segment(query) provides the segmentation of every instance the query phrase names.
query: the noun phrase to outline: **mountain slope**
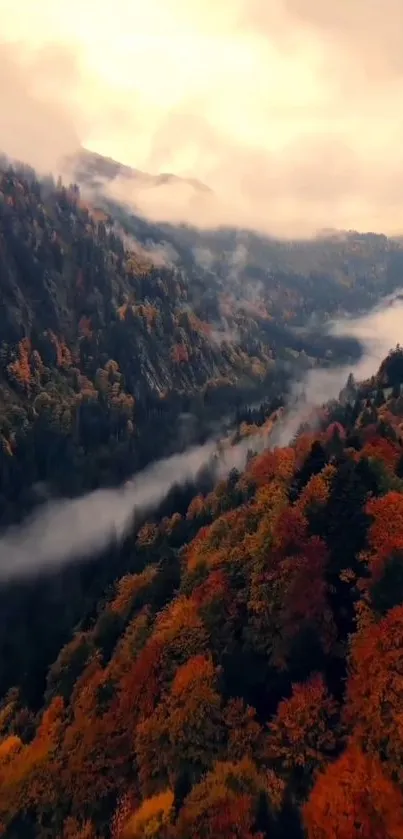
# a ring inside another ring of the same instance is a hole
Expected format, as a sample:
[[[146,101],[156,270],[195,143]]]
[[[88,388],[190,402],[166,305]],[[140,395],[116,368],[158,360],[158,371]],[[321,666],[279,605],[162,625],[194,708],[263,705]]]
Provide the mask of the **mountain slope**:
[[[241,404],[282,399],[289,379],[313,364],[357,358],[358,344],[317,333],[299,335],[291,324],[305,322],[314,291],[310,278],[299,278],[299,294],[295,294],[295,275],[268,274],[267,282],[256,281],[248,268],[240,270],[230,255],[212,269],[203,267],[179,229],[169,235],[116,207],[115,215],[86,206],[77,187],[37,181],[33,172],[4,167],[0,177],[0,216],[1,326],[0,389],[4,469],[0,523],[29,507],[29,486],[39,481],[51,482],[55,491],[68,492],[121,480],[153,458],[211,434],[211,424],[230,419]],[[377,295],[390,286],[388,277],[377,277]],[[14,491],[9,494],[10,474]],[[191,424],[184,418],[193,415]]]
[[[298,274],[286,261],[288,245],[219,230],[209,240],[189,229],[155,226],[116,205],[102,209],[84,199],[77,187],[38,181],[33,172],[0,164],[0,328],[0,527],[17,522],[51,496],[74,496],[99,487],[119,484],[152,461],[222,434],[237,421],[261,422],[284,401],[291,382],[312,366],[346,362],[359,356],[358,342],[330,337],[310,320],[316,310],[321,323],[344,308],[352,312],[365,308],[397,284],[400,249],[384,237],[363,236],[358,255],[355,241],[330,246],[319,244],[327,265],[321,285],[310,272]],[[110,549],[51,578],[0,586],[2,670],[0,674],[0,691],[21,679],[33,705],[41,704],[46,670],[78,620],[92,614],[101,593],[130,563],[130,542],[121,550]],[[332,266],[342,255],[351,273],[348,287]],[[189,498],[189,491],[170,500],[169,515]],[[316,254],[318,243],[297,246],[308,251]],[[372,259],[374,270],[366,286],[365,276]],[[35,649],[28,639],[38,637]]]
[[[403,601],[402,547],[403,543],[403,368],[401,348],[389,355],[372,381],[350,384],[349,397],[323,411],[319,431],[300,434],[293,446],[264,452],[250,460],[244,474],[234,472],[211,491],[195,496],[184,512],[145,524],[135,536],[131,568],[104,597],[90,621],[79,626],[48,671],[45,704],[35,718],[16,689],[4,698],[0,718],[0,816],[7,836],[36,835],[54,837],[187,839],[191,836],[262,839],[335,839],[340,836],[371,839],[375,835],[397,839],[403,830],[403,741],[400,733]]]

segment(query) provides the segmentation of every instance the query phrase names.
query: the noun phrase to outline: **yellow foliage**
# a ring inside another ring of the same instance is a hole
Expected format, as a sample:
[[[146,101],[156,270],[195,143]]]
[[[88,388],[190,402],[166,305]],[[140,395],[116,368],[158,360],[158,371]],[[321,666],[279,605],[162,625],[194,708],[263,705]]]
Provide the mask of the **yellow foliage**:
[[[331,482],[336,472],[336,468],[329,464],[318,474],[312,476],[302,491],[299,501],[299,506],[302,512],[306,511],[312,503],[323,505],[327,502],[330,490]]]
[[[130,574],[126,575],[118,581],[116,588],[116,595],[110,606],[111,611],[125,616],[130,610],[131,606],[137,595],[151,584],[156,575],[157,571],[156,566],[150,566],[139,574]]]
[[[142,839],[148,837],[155,837],[155,839],[160,835],[161,828],[169,823],[173,811],[174,793],[169,789],[161,793],[145,800],[134,815],[128,821],[124,834],[125,839]]]

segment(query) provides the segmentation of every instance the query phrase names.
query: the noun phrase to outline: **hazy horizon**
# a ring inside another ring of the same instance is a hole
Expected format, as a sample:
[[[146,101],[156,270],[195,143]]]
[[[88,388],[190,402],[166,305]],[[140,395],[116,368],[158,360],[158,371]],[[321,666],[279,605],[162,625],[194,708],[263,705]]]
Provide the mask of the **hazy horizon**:
[[[399,34],[403,29],[403,5],[397,0],[343,0],[329,7],[318,0],[211,0],[150,0],[145,9],[139,0],[118,0],[101,8],[92,0],[73,0],[67,5],[60,0],[22,0],[17,9],[9,0],[0,0],[2,35],[0,46],[0,123],[3,151],[44,171],[57,168],[61,157],[82,145],[125,164],[152,173],[166,172],[198,179],[214,189],[215,200],[173,185],[135,196],[142,211],[153,220],[188,221],[201,226],[236,225],[280,236],[307,236],[324,228],[368,230],[396,235],[403,231],[402,123],[399,106],[403,92],[403,61]],[[117,184],[116,198],[132,201],[123,183]]]

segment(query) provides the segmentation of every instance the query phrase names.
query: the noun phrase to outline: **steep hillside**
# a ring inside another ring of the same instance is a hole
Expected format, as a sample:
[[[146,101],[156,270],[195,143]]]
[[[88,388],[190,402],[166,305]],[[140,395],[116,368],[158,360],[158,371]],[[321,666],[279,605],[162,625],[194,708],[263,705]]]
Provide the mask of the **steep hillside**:
[[[401,733],[403,638],[403,351],[397,347],[370,381],[359,384],[350,381],[340,400],[321,412],[318,431],[301,433],[292,446],[252,456],[244,473],[234,472],[208,492],[201,490],[181,512],[145,523],[131,542],[131,567],[100,600],[92,616],[79,625],[48,670],[44,702],[36,714],[28,707],[22,678],[3,698],[0,715],[0,818],[5,836],[111,839],[189,839],[195,837],[234,839],[341,839],[398,839],[403,833],[403,738]]]
[[[385,361],[377,377],[358,386],[350,382],[341,399],[324,410],[318,434],[302,433],[293,447],[254,457],[242,475],[234,471],[217,486],[207,467],[194,483],[173,491],[152,520],[85,561],[48,576],[0,582],[0,818],[6,836],[69,839],[215,836],[232,837],[327,837],[341,807],[346,813],[345,836],[355,836],[351,813],[361,806],[357,819],[377,819],[385,836],[400,836],[400,824],[390,819],[400,809],[399,741],[386,749],[388,721],[376,709],[376,696],[367,697],[375,719],[365,721],[354,680],[366,652],[399,627],[401,598],[400,547],[402,354],[400,348]],[[280,243],[234,231],[203,232],[150,224],[124,207],[80,194],[80,190],[0,164],[0,526],[16,522],[51,496],[77,496],[87,489],[120,483],[151,461],[232,428],[235,441],[263,426],[267,432],[282,421],[282,406],[289,383],[309,368],[358,358],[358,343],[329,337],[322,329],[328,315],[364,310],[399,285],[403,255],[399,243],[371,235],[329,236],[311,243]],[[330,823],[320,803],[334,795]],[[382,747],[369,736],[369,728],[382,731]],[[358,780],[346,794],[344,780],[355,772]],[[380,671],[377,689],[390,677]],[[367,787],[371,804],[359,795]]]
[[[319,331],[301,334],[290,327],[290,321],[308,322],[307,308],[314,304],[312,282],[299,278],[300,292],[295,295],[295,276],[279,274],[265,285],[238,268],[238,252],[223,254],[221,266],[203,267],[193,248],[181,240],[183,230],[168,235],[116,207],[114,216],[84,204],[77,187],[37,181],[32,171],[16,171],[4,164],[0,172],[0,273],[1,283],[0,422],[2,468],[0,474],[0,524],[10,520],[33,503],[29,487],[39,482],[48,481],[56,492],[71,493],[103,483],[120,481],[150,460],[211,434],[212,423],[230,421],[236,410],[250,403],[282,401],[289,380],[313,364],[350,359],[358,354],[357,342],[326,337]],[[378,295],[390,287],[390,276],[378,276],[376,291]]]

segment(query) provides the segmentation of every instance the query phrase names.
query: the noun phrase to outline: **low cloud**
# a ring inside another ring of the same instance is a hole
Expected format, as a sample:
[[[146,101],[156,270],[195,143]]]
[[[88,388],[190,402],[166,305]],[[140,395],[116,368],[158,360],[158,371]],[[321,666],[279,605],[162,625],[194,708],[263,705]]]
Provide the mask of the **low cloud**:
[[[358,382],[365,380],[376,374],[382,361],[397,344],[402,342],[403,334],[403,291],[399,290],[385,299],[366,316],[358,318],[344,318],[329,324],[329,334],[340,337],[354,337],[360,342],[362,349],[361,359],[354,365],[347,365],[329,369],[314,369],[309,371],[302,381],[293,386],[289,401],[289,408],[283,421],[277,427],[271,443],[281,446],[287,445],[295,436],[302,424],[307,422],[311,427],[315,426],[316,410],[328,402],[338,398],[347,381],[350,372]]]

